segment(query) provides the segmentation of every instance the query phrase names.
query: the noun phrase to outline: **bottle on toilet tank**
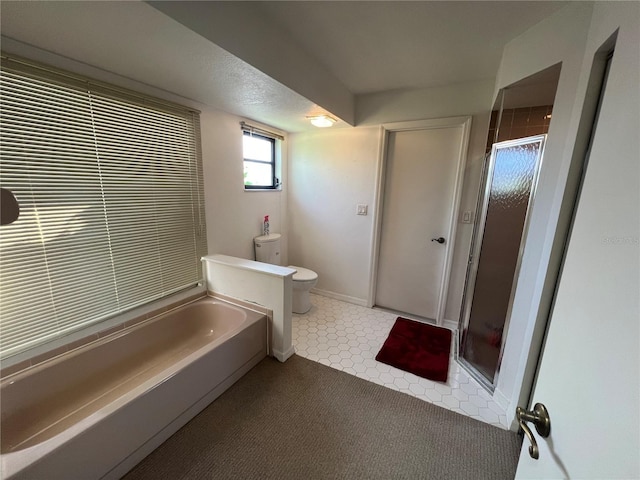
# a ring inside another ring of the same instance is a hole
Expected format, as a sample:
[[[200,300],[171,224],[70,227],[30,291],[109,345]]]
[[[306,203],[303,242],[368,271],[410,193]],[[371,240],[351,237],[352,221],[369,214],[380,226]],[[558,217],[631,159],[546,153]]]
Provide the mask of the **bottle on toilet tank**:
[[[269,234],[269,217],[267,214],[265,217],[264,215],[263,228],[263,234],[264,236],[268,236]]]

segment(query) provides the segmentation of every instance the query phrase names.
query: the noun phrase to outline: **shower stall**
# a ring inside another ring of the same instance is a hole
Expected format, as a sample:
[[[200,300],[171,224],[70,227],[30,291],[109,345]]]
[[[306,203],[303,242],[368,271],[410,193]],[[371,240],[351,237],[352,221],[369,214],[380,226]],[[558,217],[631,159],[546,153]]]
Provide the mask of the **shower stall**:
[[[471,254],[469,260],[460,328],[459,362],[489,390],[493,391],[500,362],[523,244],[529,212],[533,198],[546,138],[544,134],[492,144],[491,154],[486,157],[483,175],[484,189],[479,199]]]
[[[556,64],[506,87],[499,92],[491,116],[477,204],[459,323],[458,362],[490,392],[494,391],[497,383],[510,317],[531,207],[533,202],[561,70],[561,64]]]

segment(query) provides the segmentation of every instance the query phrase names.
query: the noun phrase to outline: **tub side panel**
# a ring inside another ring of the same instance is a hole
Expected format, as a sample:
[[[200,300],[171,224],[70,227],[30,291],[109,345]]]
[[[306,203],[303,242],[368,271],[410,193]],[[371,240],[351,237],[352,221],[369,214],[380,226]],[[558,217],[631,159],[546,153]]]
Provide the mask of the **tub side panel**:
[[[227,324],[219,319],[208,321],[191,317],[192,309],[187,309],[181,314],[171,315],[120,335],[113,339],[84,349],[35,368],[2,385],[2,424],[1,440],[3,453],[25,442],[29,446],[47,439],[65,429],[106,405],[125,385],[143,381],[162,368],[163,358],[167,358],[167,367],[172,356],[184,350],[188,343],[192,343],[194,348],[205,345],[217,337],[207,337],[206,331],[216,332],[220,336],[242,324],[237,318]]]
[[[253,313],[209,299],[205,299],[182,307],[164,316],[143,324],[70,354],[53,360],[32,369],[2,383],[2,448],[4,452],[45,428],[81,410],[89,411],[86,406],[109,392],[118,390],[117,386],[137,376],[144,377],[153,365],[155,371],[161,364],[161,357],[170,358],[172,352],[184,351],[186,346],[197,348],[242,327],[249,317],[253,319]],[[52,433],[68,427],[69,420],[61,423]],[[97,409],[105,402],[97,402],[93,408]],[[29,425],[25,425],[24,418],[30,419]]]
[[[140,461],[150,452],[144,449],[145,443],[153,444],[155,436],[164,432],[164,440],[210,403],[201,404],[198,409],[193,409],[199,402],[250,362],[255,363],[266,356],[266,316],[262,318],[231,338],[126,404],[81,434],[69,440],[58,449],[11,478],[30,480],[42,478],[50,480],[76,478],[118,478]],[[118,476],[111,477],[110,472],[115,469],[119,471]],[[167,425],[174,425],[175,429],[167,434]],[[118,465],[128,465],[124,472],[118,469]],[[182,415],[186,412],[190,413],[187,419]],[[182,416],[182,421],[175,422]]]

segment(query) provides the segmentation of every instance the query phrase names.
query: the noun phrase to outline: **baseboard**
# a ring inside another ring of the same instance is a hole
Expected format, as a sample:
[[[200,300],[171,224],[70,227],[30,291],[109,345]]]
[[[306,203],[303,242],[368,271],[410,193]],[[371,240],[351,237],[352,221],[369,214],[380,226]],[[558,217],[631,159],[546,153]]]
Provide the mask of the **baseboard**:
[[[493,393],[493,399],[498,405],[498,406],[506,412],[511,402],[510,401],[501,391],[496,388]]]
[[[512,431],[518,431],[518,423],[516,417],[515,410],[515,406],[512,406],[512,403],[497,387],[493,394],[493,399],[498,406],[504,411],[507,421],[508,428]]]
[[[353,304],[366,307],[368,306],[366,299],[363,299],[336,293],[330,291],[313,288],[310,292],[316,294],[326,297],[331,298]]]
[[[313,288],[310,292],[318,295],[326,297],[331,298],[360,306],[369,307],[367,300],[361,298],[349,296],[325,290]],[[453,320],[444,319],[442,326],[453,331],[457,330],[458,326],[458,322]]]
[[[284,352],[274,349],[272,351],[272,355],[278,360],[283,363],[292,356],[295,352],[295,348],[292,344],[292,346]]]

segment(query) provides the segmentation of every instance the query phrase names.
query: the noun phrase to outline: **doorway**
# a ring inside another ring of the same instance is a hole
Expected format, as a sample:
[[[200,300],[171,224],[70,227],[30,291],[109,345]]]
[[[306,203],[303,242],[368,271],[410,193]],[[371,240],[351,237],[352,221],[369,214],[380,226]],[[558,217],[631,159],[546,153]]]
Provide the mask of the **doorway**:
[[[383,145],[380,166],[378,208],[376,258],[374,287],[372,293],[373,305],[442,323],[455,234],[455,213],[458,209],[463,168],[466,154],[470,124],[469,116],[446,119],[383,125]]]

